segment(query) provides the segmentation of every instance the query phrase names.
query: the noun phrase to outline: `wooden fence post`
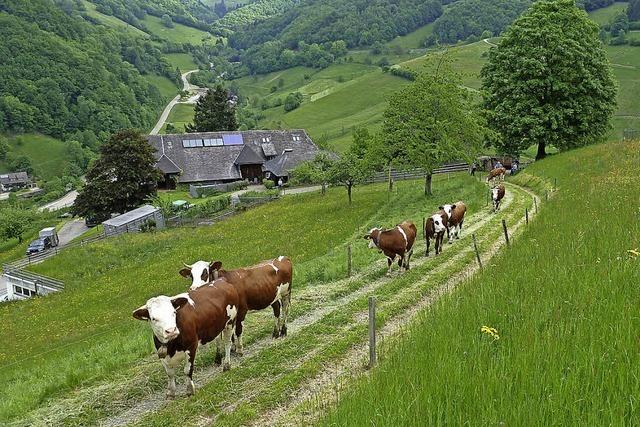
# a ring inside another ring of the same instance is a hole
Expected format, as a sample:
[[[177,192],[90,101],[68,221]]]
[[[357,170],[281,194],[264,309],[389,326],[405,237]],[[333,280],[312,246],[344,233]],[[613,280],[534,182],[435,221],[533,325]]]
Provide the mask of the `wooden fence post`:
[[[557,178],[554,178],[554,185],[553,190],[555,191],[557,188]]]
[[[510,244],[509,238],[506,222],[503,218],[502,220],[502,224],[505,237],[506,242],[509,247]]]
[[[350,277],[351,277],[352,273],[352,249],[351,245],[348,245],[347,250],[347,276]]]
[[[477,261],[479,265],[480,269],[484,268],[483,267],[479,252],[477,245],[476,235],[474,234],[472,234],[472,239]]]
[[[377,361],[376,348],[376,324],[375,320],[376,306],[376,300],[374,296],[370,296],[368,300],[369,306],[369,353],[370,359],[369,364],[369,368],[371,368],[375,365]]]
[[[525,208],[525,217],[526,223],[528,226],[529,220],[528,208]]]

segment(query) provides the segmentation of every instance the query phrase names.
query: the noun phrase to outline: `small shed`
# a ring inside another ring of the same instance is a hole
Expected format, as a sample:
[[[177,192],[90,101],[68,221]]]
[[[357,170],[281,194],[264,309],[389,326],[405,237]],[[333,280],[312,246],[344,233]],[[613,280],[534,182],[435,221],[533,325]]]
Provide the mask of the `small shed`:
[[[155,229],[161,229],[165,227],[165,221],[160,209],[150,205],[143,205],[143,206],[103,222],[104,232],[107,235],[115,235],[130,232],[138,232],[143,225],[151,222],[155,222]]]

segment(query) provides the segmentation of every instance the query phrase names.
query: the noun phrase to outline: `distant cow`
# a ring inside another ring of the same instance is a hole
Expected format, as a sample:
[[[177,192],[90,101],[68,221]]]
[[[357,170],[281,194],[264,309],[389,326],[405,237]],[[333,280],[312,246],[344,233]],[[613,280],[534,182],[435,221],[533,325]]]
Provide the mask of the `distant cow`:
[[[424,234],[425,232],[426,248],[426,256],[429,256],[430,240],[435,238],[435,252],[437,256],[442,251],[442,243],[445,232],[448,230],[448,215],[442,208],[440,211],[432,215],[426,219]]]
[[[504,167],[500,167],[492,170],[489,173],[487,177],[487,183],[490,183],[493,179],[498,178],[498,181],[504,181],[506,173],[506,169]]]
[[[278,258],[249,267],[227,271],[222,269],[222,262],[218,261],[209,263],[205,261],[199,261],[180,270],[180,274],[184,277],[193,279],[190,289],[197,289],[212,280],[223,278],[237,287],[241,297],[248,310],[261,310],[271,306],[274,314],[274,324],[273,337],[286,336],[287,332],[287,319],[291,300],[292,266],[291,260],[283,255]],[[238,317],[235,333],[236,339],[236,351],[241,355],[243,351],[242,338],[244,318]]]
[[[494,212],[497,212],[499,209],[501,201],[504,198],[505,194],[505,188],[503,184],[501,184],[497,187],[491,190],[492,194],[492,198],[493,202]]]
[[[448,216],[448,231],[449,243],[452,243],[454,238],[459,239],[461,231],[462,230],[466,212],[466,206],[463,201],[459,201],[459,202],[442,206],[438,209],[444,210]]]
[[[149,299],[147,303],[133,312],[133,317],[140,320],[149,321],[154,335],[154,344],[168,377],[168,386],[167,397],[175,398],[175,369],[186,358],[185,374],[190,378],[187,385],[187,394],[195,394],[195,387],[192,378],[196,353],[199,344],[208,344],[221,334],[225,352],[223,370],[230,370],[230,357],[231,341],[236,319],[241,309],[241,301],[235,286],[222,279],[193,291],[172,297],[160,296]]]
[[[400,269],[405,268],[405,271],[410,268],[410,261],[413,251],[413,246],[417,232],[415,225],[411,221],[406,221],[389,230],[385,230],[378,228],[371,229],[369,233],[364,236],[365,239],[370,239],[369,248],[377,248],[384,253],[388,261],[388,270],[387,275],[390,275],[393,262],[396,256],[400,257],[398,264]]]

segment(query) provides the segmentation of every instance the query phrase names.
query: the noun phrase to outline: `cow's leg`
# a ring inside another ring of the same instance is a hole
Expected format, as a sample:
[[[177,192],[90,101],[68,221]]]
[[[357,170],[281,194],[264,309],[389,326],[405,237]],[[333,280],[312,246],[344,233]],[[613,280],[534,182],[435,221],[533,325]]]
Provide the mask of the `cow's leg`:
[[[459,239],[460,239],[460,235],[463,227],[464,220],[462,220],[459,225],[458,234],[457,232],[456,238]]]
[[[279,321],[281,313],[281,303],[278,299],[278,301],[275,301],[272,305],[274,317],[274,327],[272,335],[273,338],[278,338],[279,336]]]
[[[425,256],[428,257],[429,255],[430,239],[428,238],[426,238],[426,252]]]
[[[388,276],[392,275],[391,274],[392,267],[393,261],[395,257],[396,256],[392,257],[394,258],[387,256],[388,266],[388,270],[386,274]]]
[[[442,250],[442,244],[444,236],[444,232],[440,232],[442,233],[437,234],[435,238],[435,249],[436,255],[439,255]]]
[[[411,249],[407,252],[406,256],[405,269],[405,271],[408,271],[410,268],[410,260],[413,253],[413,249]]]
[[[282,321],[279,335],[283,337],[287,335],[287,322],[290,305],[291,299],[290,285],[289,287],[289,291],[286,295],[282,297],[282,310],[281,317]]]
[[[217,366],[222,364],[223,354],[223,352],[222,333],[216,337],[214,341],[215,341],[216,352],[214,362]]]
[[[243,355],[243,348],[242,339],[243,327],[244,315],[241,319],[239,315],[237,319],[236,318],[236,323],[234,337],[236,337],[236,353],[239,357]]]
[[[234,330],[235,321],[231,321],[231,323],[226,325],[222,333],[223,337],[223,340],[225,348],[225,354],[223,364],[223,371],[228,371],[231,367],[230,359],[231,347],[231,340]]]
[[[168,388],[166,394],[167,398],[174,398],[176,391],[175,376],[175,372],[176,368],[185,356],[184,352],[178,352],[172,357],[168,356],[161,360],[168,378]]]
[[[448,233],[448,243],[451,244],[453,243],[453,240],[456,233],[456,226],[455,224],[452,228],[454,229],[450,232],[447,229]]]
[[[197,341],[191,349],[186,352],[187,356],[187,361],[185,365],[185,374],[189,378],[187,379],[186,394],[189,395],[193,395],[195,392],[195,386],[192,378],[193,374],[195,357],[197,348]]]

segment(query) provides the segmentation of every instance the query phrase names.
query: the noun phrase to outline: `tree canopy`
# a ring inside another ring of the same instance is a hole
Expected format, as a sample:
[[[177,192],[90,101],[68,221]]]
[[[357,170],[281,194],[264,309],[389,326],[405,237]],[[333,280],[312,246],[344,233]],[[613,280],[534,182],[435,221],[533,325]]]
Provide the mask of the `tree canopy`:
[[[552,144],[561,150],[601,141],[609,129],[609,121],[616,105],[616,87],[605,51],[598,37],[598,26],[592,22],[584,11],[576,7],[573,0],[542,0],[537,2],[507,30],[497,48],[491,49],[488,62],[482,69],[484,104],[489,125],[498,135],[497,147],[505,153],[517,154],[534,144],[538,146],[537,158],[545,157],[545,145]]]
[[[473,104],[469,90],[461,86],[461,80],[451,68],[444,57],[435,57],[431,67],[420,72],[413,83],[408,85],[390,97],[388,106],[384,113],[382,137],[382,148],[383,156],[388,162],[404,168],[422,168],[425,172],[425,195],[432,194],[431,179],[433,171],[448,161],[461,160],[472,160],[479,151],[485,136],[485,130],[481,118]]]
[[[155,165],[154,149],[137,130],[128,129],[116,133],[104,144],[100,148],[100,155],[93,163],[86,175],[87,182],[80,192],[72,209],[73,215],[109,218],[110,213],[124,213],[139,206],[149,197],[155,194],[160,173]]]
[[[237,130],[238,126],[236,118],[235,103],[231,98],[230,92],[220,85],[217,85],[215,89],[209,91],[197,101],[195,108],[194,123],[186,126],[187,132],[199,132],[230,131]]]

